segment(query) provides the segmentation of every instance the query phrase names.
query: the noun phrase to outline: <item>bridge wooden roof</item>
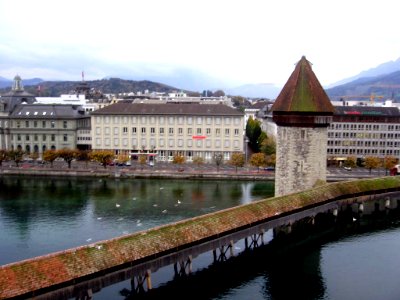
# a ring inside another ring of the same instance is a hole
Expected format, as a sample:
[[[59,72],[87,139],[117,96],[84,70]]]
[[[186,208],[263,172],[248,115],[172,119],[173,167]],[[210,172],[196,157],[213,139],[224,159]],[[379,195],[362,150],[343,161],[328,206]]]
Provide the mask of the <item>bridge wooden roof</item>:
[[[294,70],[278,96],[271,108],[272,113],[281,112],[310,113],[329,113],[333,114],[334,108],[330,100],[313,71],[310,62],[303,56],[296,66]]]
[[[352,196],[359,194],[366,194],[384,190],[387,191],[400,189],[400,176],[391,176],[378,178],[334,183],[328,184],[299,193],[267,199],[178,222],[117,238],[30,259],[6,265],[0,267],[0,300],[15,297],[30,297],[32,291],[36,291],[36,295],[40,295],[40,289],[45,289],[65,283],[70,283],[83,276],[95,276],[121,265],[134,264],[148,258],[153,259],[180,249],[198,244],[233,231],[247,228],[268,219],[277,218],[281,214],[331,200],[337,199],[345,195]]]

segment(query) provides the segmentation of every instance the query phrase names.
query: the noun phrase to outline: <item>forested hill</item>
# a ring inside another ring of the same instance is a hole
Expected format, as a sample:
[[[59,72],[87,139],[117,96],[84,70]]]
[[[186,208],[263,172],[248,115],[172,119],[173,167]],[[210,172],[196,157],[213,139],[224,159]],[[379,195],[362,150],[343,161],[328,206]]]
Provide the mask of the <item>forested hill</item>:
[[[326,91],[331,100],[338,100],[345,96],[355,96],[353,97],[362,96],[367,97],[372,95],[376,97],[380,97],[385,100],[390,99],[400,102],[400,70],[392,73],[373,77],[368,77],[360,78],[351,82],[328,89]]]
[[[143,93],[146,89],[150,92],[161,92],[165,93],[181,91],[181,89],[163,84],[145,80],[141,81],[127,80],[116,78],[111,78],[109,79],[105,79],[89,81],[85,81],[85,83],[89,88],[104,94],[113,94],[135,92],[133,93],[141,92]],[[38,96],[38,86],[40,86],[40,96],[50,96],[55,97],[75,91],[78,86],[82,85],[82,81],[44,81],[30,86],[24,84],[25,91]],[[7,88],[0,89],[0,94],[3,94],[11,89],[11,85]],[[195,92],[183,91],[191,95]]]

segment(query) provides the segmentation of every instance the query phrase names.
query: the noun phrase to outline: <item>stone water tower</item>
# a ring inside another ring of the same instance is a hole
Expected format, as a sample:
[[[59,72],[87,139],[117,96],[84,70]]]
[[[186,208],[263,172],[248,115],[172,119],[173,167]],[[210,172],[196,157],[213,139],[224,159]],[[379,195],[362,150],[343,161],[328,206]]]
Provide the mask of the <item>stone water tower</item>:
[[[271,108],[273,120],[277,124],[276,151],[275,190],[275,196],[280,196],[304,190],[313,187],[318,183],[326,181],[327,145],[327,128],[332,121],[334,108],[312,69],[311,64],[303,55]]]

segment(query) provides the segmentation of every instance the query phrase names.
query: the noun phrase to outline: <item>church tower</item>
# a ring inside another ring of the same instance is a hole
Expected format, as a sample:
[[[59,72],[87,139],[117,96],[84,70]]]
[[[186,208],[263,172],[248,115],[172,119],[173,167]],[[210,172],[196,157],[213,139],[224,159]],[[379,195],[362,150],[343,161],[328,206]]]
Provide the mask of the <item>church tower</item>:
[[[281,196],[311,188],[319,182],[326,182],[327,144],[327,128],[332,121],[334,108],[312,69],[311,64],[303,55],[271,108],[273,120],[277,124],[275,183],[275,196]]]

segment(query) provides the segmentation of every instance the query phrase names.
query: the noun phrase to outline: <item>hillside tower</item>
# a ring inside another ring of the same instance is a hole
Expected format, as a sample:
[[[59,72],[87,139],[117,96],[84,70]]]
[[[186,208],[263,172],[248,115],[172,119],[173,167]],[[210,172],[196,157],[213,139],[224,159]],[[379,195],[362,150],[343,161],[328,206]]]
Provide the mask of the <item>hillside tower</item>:
[[[326,182],[327,142],[327,128],[332,121],[334,108],[320,83],[312,70],[311,63],[303,56],[296,65],[294,70],[271,108],[273,119],[277,126],[276,151],[275,190],[275,196],[280,196],[304,190],[313,187],[319,182]]]

